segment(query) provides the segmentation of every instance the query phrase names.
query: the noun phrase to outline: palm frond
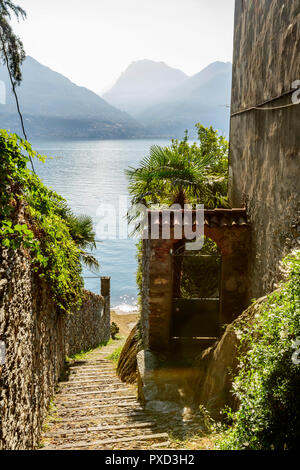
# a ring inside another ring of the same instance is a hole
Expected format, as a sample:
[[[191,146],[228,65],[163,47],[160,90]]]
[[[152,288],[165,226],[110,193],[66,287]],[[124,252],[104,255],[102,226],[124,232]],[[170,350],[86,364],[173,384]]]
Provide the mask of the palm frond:
[[[82,251],[81,251],[80,255],[80,259],[81,261],[88,269],[93,270],[99,271],[100,267],[100,263],[98,261],[94,256],[89,253]]]
[[[93,227],[93,222],[91,217],[86,215],[77,215],[72,214],[68,216],[67,220],[69,224],[70,230],[71,235],[75,242],[80,248],[84,249],[88,247],[92,248],[96,248],[95,237],[95,233]]]
[[[0,16],[7,16],[8,19],[11,20],[11,13],[14,13],[17,18],[21,17],[21,18],[25,19],[26,17],[26,11],[9,0],[0,0]]]

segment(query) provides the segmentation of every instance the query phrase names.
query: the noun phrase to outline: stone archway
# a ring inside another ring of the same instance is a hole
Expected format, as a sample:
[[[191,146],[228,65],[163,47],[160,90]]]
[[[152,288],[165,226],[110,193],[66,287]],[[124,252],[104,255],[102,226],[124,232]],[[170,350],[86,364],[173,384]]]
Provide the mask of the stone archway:
[[[156,220],[156,235],[154,240],[149,233],[149,239],[143,240],[143,283],[141,320],[144,348],[153,351],[167,351],[170,343],[170,331],[172,311],[174,271],[171,253],[176,243],[183,238],[182,231],[180,237],[174,223],[174,217],[171,217],[170,226],[170,239],[163,239],[163,211],[150,212],[149,211],[149,220]],[[247,260],[250,232],[245,209],[216,209],[204,211],[204,235],[214,241],[220,249],[222,256],[220,306],[220,314],[221,326],[230,323],[248,306],[247,284],[248,268]],[[192,216],[196,219],[196,211],[192,211]]]

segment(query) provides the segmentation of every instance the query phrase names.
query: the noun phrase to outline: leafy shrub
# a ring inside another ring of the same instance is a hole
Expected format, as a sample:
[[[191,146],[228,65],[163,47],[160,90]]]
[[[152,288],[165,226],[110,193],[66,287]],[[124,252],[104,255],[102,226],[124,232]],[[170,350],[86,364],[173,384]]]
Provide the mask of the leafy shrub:
[[[6,248],[15,250],[22,247],[28,250],[31,255],[33,268],[38,274],[48,282],[58,307],[67,313],[80,306],[83,286],[81,275],[81,267],[80,260],[81,250],[77,245],[71,234],[71,228],[67,220],[64,216],[66,209],[66,201],[43,184],[40,179],[26,167],[30,159],[35,157],[43,161],[46,158],[33,151],[31,145],[14,134],[0,130],[0,154],[1,158],[0,177],[0,244]],[[23,203],[25,209],[24,222],[20,224],[18,220],[18,210]]]
[[[300,440],[300,365],[295,360],[297,347],[295,341],[300,335],[300,250],[285,259],[283,264],[288,278],[279,290],[268,296],[267,302],[261,306],[258,316],[251,325],[244,324],[241,333],[241,348],[246,342],[248,352],[241,356],[239,366],[239,372],[234,381],[234,392],[240,403],[240,408],[235,414],[228,410],[228,416],[233,420],[233,424],[219,445],[220,449],[281,450],[285,449],[292,450],[298,448]]]
[[[200,251],[192,252],[194,251],[186,252],[183,258],[180,293],[180,298],[201,298],[218,297],[219,295],[220,272],[221,268],[221,254],[216,244],[210,238],[205,238],[203,247]]]
[[[116,337],[120,330],[119,328],[115,322],[112,322],[110,330],[111,334],[111,338],[114,339],[116,339]]]

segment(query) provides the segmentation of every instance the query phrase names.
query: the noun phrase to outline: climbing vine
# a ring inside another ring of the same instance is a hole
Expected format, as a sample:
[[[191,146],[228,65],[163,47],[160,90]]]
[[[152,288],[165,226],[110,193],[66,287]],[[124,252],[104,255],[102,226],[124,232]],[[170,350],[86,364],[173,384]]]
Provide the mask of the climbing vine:
[[[71,228],[66,215],[66,201],[56,193],[45,186],[39,178],[28,169],[27,165],[31,158],[37,158],[43,162],[46,158],[34,151],[29,143],[23,140],[15,134],[11,134],[4,130],[0,130],[0,155],[1,159],[0,176],[0,242],[2,246],[8,249],[16,250],[22,247],[30,253],[33,270],[37,272],[40,277],[46,279],[53,293],[53,297],[59,308],[68,313],[80,306],[83,286],[81,275],[80,250],[71,235]],[[20,207],[24,207],[24,214],[20,215]]]

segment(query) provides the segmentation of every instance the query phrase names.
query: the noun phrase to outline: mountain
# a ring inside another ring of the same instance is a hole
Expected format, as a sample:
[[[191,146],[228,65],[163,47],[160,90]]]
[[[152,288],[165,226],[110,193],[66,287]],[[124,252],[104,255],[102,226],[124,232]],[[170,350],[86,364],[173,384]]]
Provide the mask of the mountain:
[[[230,113],[232,64],[228,62],[214,62],[200,72],[191,77],[176,69],[170,67],[162,62],[155,62],[148,60],[133,62],[122,75],[110,91],[102,96],[111,104],[127,112],[136,118],[145,128],[152,137],[182,137],[186,128],[192,137],[196,136],[195,125],[198,121],[206,126],[212,126],[227,136],[229,135],[229,123]]]
[[[195,135],[194,127],[195,123],[199,122],[206,126],[212,126],[227,136],[229,135],[229,130],[231,91],[231,85],[232,67],[231,63],[218,62],[214,62],[197,74],[188,78],[179,86],[167,93],[160,103],[150,106],[135,116],[154,135],[174,135],[179,136],[183,135],[185,129],[188,129],[191,135]]]
[[[28,55],[22,67],[23,81],[17,90],[27,132],[29,138],[86,138],[109,139],[149,137],[179,138],[183,136],[185,129],[188,129],[191,137],[195,137],[195,124],[199,122],[206,126],[211,125],[227,136],[229,132],[230,103],[232,67],[230,63],[214,62],[197,74],[191,77],[176,69],[170,67],[162,62],[143,60],[132,63],[122,75],[110,91],[104,94],[104,99],[87,89],[76,85],[62,75],[41,64]],[[20,124],[6,69],[0,63],[0,80],[5,82],[7,99],[5,105],[1,104],[0,95],[0,128],[6,128],[21,134]]]
[[[29,137],[44,137],[79,138],[123,138],[136,137],[143,133],[142,127],[130,116],[124,112],[117,109],[93,92],[83,87],[78,86],[62,75],[41,64],[28,55],[22,67],[23,79],[21,86],[17,88],[21,109],[23,114],[27,131]],[[20,133],[19,119],[16,113],[16,106],[9,81],[8,75],[5,67],[0,64],[0,80],[4,81],[6,88],[6,105],[0,104],[0,127],[10,129]]]
[[[180,70],[170,67],[163,62],[157,62],[149,60],[141,60],[132,63],[120,77],[110,91],[103,94],[103,98],[111,104],[127,112],[135,117],[153,104],[159,104],[167,93],[184,83],[188,77]]]

